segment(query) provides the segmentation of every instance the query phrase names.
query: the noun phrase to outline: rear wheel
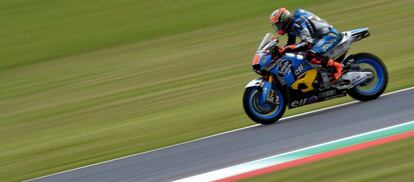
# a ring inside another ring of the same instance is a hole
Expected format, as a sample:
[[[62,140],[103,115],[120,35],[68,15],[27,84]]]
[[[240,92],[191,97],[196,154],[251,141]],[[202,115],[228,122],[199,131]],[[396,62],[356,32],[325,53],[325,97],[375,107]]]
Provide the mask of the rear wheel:
[[[370,80],[362,85],[356,86],[348,91],[348,94],[353,98],[357,100],[363,101],[367,101],[375,99],[379,97],[385,90],[387,86],[388,80],[388,72],[384,64],[381,59],[376,56],[372,54],[366,53],[359,53],[354,56],[355,64],[359,64],[358,65],[361,71],[369,71],[373,73],[374,77]]]
[[[244,94],[243,99],[243,103],[244,109],[246,113],[251,119],[257,123],[265,125],[273,124],[281,118],[285,111],[286,107],[286,102],[283,94],[279,88],[273,87],[271,92],[272,94],[269,99],[271,101],[264,104],[260,104],[259,99],[260,92],[261,88],[256,86],[257,87],[250,87],[246,88]]]

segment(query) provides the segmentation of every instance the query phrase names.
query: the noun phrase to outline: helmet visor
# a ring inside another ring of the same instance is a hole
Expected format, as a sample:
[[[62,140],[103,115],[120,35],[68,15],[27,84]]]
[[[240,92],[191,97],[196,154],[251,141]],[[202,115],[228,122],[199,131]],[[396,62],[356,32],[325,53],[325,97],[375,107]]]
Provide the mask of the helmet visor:
[[[278,32],[280,30],[284,31],[283,28],[283,23],[281,22],[276,22],[278,23],[273,23],[272,25],[276,32]]]

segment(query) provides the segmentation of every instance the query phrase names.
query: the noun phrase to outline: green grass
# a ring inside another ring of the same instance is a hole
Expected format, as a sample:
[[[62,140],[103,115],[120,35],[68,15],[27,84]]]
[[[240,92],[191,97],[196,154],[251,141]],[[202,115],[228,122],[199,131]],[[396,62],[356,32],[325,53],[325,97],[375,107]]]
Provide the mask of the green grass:
[[[389,69],[390,75],[389,91],[413,86],[414,50],[413,38],[414,3],[410,0],[397,0],[391,2],[387,0],[367,1],[346,0],[338,2],[319,0],[312,5],[307,1],[283,1],[279,3],[269,0],[253,1],[174,1],[168,0],[148,1],[121,0],[89,1],[4,0],[0,2],[1,43],[0,50],[0,181],[18,181],[113,158],[161,147],[244,126],[254,124],[244,114],[241,103],[244,84],[258,76],[251,71],[250,62],[257,45],[264,34],[272,31],[267,19],[272,10],[284,4],[291,8],[304,7],[316,13],[343,31],[366,26],[371,28],[372,36],[354,45],[352,52],[371,52],[381,57]],[[291,110],[285,114],[289,115],[351,100],[349,97]]]
[[[247,179],[242,181],[252,181],[269,182],[278,181],[301,182],[315,181],[322,182],[329,182],[333,181],[338,182],[389,182],[393,181],[404,182],[408,182],[414,180],[414,161],[412,157],[414,150],[414,140],[411,138],[403,140],[350,153],[344,155],[307,164],[300,166]]]

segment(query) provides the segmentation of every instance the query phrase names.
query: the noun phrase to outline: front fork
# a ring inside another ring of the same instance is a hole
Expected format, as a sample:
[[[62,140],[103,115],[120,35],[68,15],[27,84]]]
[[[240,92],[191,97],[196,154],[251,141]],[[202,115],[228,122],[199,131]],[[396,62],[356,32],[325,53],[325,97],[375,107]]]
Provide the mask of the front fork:
[[[269,76],[265,76],[260,84],[261,91],[259,97],[259,103],[260,105],[264,105],[270,103],[277,103],[279,99],[278,98],[275,93],[272,89],[273,82],[274,80],[274,76],[271,74],[267,75]]]

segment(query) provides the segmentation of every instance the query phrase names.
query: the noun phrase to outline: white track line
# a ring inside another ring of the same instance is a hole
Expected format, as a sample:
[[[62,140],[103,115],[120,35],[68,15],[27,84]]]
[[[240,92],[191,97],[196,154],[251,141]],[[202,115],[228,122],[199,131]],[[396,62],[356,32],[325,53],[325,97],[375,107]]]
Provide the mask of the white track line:
[[[163,147],[143,152],[134,154],[109,160],[96,163],[84,166],[55,173],[27,180],[24,181],[26,182],[36,180],[43,178],[52,176],[77,170],[85,168],[102,164],[119,160],[144,154],[157,151],[182,145],[214,137],[222,135],[239,131],[255,127],[260,126],[260,124],[257,124],[253,125],[236,129],[208,136],[192,140],[176,144]],[[296,115],[285,117],[279,120],[280,121],[281,121],[310,114],[323,111],[328,110],[353,104],[358,102],[360,101],[352,101],[350,102],[349,102],[324,108],[302,113]],[[414,85],[413,87],[411,87],[395,91],[383,94],[381,97],[398,93],[414,89]]]

